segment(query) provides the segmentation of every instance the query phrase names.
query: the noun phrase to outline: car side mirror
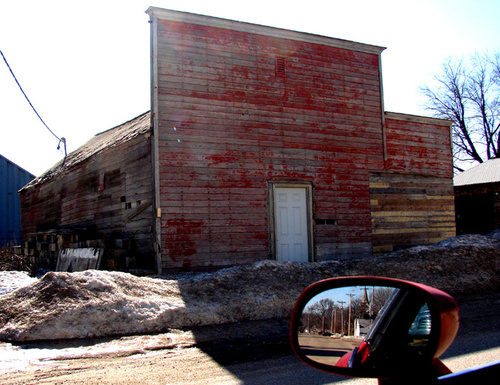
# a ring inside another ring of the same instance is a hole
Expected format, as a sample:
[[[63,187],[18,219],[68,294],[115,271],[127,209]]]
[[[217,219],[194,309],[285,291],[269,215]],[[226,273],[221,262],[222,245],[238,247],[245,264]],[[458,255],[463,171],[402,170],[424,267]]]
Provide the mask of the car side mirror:
[[[458,329],[458,306],[451,296],[435,288],[411,282],[386,278],[370,277],[347,277],[320,281],[308,287],[300,296],[293,311],[291,322],[291,342],[296,355],[304,362],[311,366],[331,373],[359,377],[396,378],[429,369],[433,360],[443,353],[453,340]]]

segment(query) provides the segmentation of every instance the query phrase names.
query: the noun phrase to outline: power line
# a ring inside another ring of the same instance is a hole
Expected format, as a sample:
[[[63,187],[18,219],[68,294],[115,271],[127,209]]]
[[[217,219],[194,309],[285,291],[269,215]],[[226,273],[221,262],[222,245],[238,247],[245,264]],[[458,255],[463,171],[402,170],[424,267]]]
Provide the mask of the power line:
[[[1,50],[0,49],[0,53],[3,59],[14,79],[20,90],[35,113],[39,119],[42,123],[47,129],[59,142],[57,149],[59,150],[61,142],[64,144],[65,159],[67,155],[66,143],[66,139],[63,137],[59,137],[51,130],[38,113],[26,94],[20,84],[18,80],[10,66],[6,58]]]

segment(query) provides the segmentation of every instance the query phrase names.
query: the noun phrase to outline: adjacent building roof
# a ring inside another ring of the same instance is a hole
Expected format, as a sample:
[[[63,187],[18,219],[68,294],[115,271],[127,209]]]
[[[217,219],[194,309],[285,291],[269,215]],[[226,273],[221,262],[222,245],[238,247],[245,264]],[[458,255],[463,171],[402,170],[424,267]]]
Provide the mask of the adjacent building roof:
[[[494,158],[496,159],[491,159],[459,174],[454,177],[454,186],[459,186],[479,184],[483,184],[500,182],[500,158]]]
[[[67,155],[65,159],[62,160],[43,174],[32,181],[23,188],[23,190],[37,185],[55,177],[61,174],[65,171],[108,148],[114,147],[130,140],[146,132],[150,131],[151,127],[150,111],[149,111],[131,120],[113,128],[97,134],[87,142],[76,150]]]

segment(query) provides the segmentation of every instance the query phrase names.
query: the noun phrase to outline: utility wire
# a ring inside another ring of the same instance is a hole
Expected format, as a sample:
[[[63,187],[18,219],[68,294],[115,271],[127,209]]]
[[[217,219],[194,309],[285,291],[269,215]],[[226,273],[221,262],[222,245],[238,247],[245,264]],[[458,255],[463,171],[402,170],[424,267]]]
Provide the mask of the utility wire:
[[[0,49],[0,53],[3,59],[14,79],[20,90],[35,113],[41,122],[54,137],[59,140],[59,143],[57,148],[59,151],[61,142],[64,144],[65,159],[67,155],[66,143],[66,139],[63,137],[59,137],[51,130],[38,113],[26,94],[20,84],[10,66],[6,58],[1,50]]]

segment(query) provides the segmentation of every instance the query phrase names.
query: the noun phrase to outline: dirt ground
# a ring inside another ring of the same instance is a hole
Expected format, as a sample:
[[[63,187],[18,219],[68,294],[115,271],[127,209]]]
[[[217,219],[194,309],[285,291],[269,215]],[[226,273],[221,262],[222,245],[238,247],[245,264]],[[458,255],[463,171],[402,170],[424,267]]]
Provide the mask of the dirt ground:
[[[29,366],[21,371],[0,374],[0,383],[21,385],[32,384],[132,384],[188,383],[192,380],[199,380],[213,376],[219,376],[226,373],[213,358],[196,348],[167,350],[160,353],[152,353],[148,356],[139,355],[123,357],[111,355],[98,357],[57,361],[43,365]],[[193,367],[203,368],[203,372],[191,371]],[[187,372],[191,373],[189,377],[185,376]]]

